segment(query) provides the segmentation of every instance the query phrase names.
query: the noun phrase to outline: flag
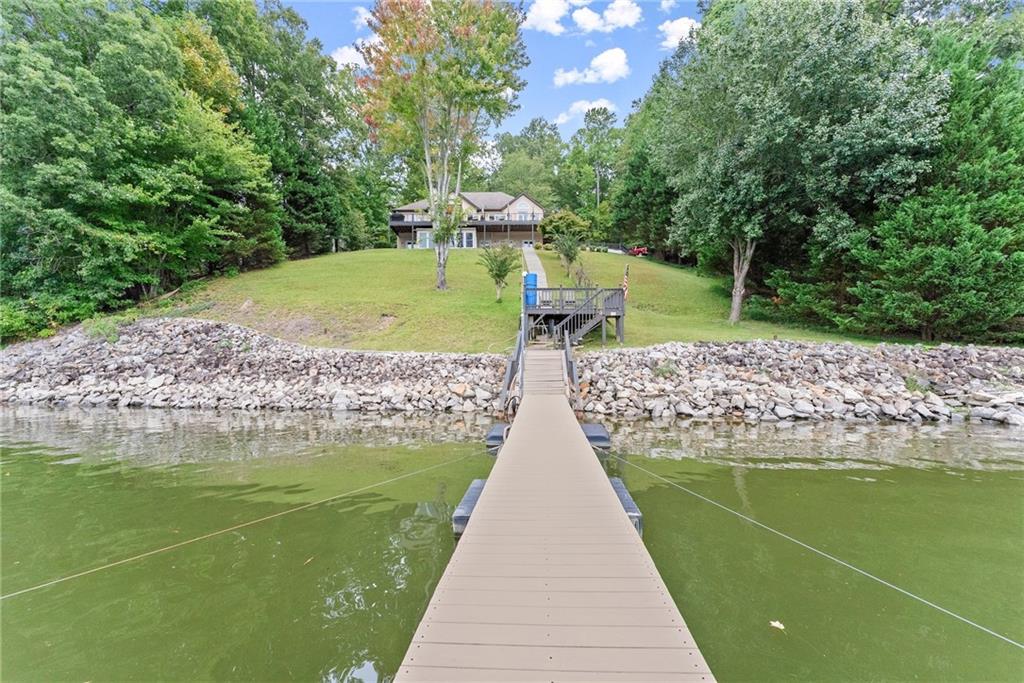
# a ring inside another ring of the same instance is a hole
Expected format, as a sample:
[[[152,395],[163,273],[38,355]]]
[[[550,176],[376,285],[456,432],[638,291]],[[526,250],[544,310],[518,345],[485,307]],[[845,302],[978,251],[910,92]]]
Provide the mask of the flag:
[[[628,296],[628,270],[630,266],[626,265],[623,279],[622,286],[624,297],[624,301]]]

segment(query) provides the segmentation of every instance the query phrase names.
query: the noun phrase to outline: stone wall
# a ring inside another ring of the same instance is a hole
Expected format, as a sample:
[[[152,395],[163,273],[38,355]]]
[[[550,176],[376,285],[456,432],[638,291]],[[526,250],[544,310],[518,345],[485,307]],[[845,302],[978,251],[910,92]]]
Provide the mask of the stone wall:
[[[312,348],[277,340],[243,327],[210,321],[175,318],[142,320],[122,328],[117,342],[96,339],[77,327],[53,338],[5,348],[0,361],[0,403],[55,405],[183,408],[496,413],[505,357],[493,354],[385,353]],[[756,421],[840,419],[850,421],[894,420],[912,422],[970,419],[1024,426],[1024,349],[986,347],[826,344],[774,341],[733,343],[666,344],[647,348],[592,351],[579,355],[581,393],[576,408],[588,413],[632,417],[703,419],[723,418]]]
[[[936,347],[882,344],[876,346],[778,341],[754,341],[731,343],[668,344],[638,349],[618,349],[582,354],[578,364],[582,392],[578,407],[590,413],[635,416],[702,418],[734,417],[752,421],[774,421],[785,419],[895,420],[912,422],[953,420],[965,417],[1024,426],[1024,349],[944,345]]]
[[[90,337],[79,327],[54,338],[5,348],[0,366],[0,402],[52,404],[217,409],[340,410],[460,412],[495,411],[506,359],[499,355],[430,353],[377,353],[314,348],[278,340],[238,325],[173,317],[169,319],[145,319],[122,328],[116,343]]]

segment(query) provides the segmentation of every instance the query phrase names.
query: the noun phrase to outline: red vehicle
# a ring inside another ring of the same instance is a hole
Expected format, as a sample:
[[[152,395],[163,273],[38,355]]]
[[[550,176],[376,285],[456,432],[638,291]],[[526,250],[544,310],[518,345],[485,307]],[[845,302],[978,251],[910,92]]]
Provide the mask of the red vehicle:
[[[635,246],[628,251],[629,254],[635,256],[648,256],[648,248],[641,246]]]

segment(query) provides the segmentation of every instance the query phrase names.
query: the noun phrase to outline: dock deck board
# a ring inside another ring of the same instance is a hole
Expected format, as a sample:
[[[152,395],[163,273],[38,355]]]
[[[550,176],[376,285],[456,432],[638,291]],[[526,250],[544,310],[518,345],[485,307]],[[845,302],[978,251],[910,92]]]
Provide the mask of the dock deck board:
[[[709,681],[715,680],[640,538],[626,514],[567,401],[563,353],[531,349],[526,352],[523,401],[466,528],[415,633],[396,681]]]

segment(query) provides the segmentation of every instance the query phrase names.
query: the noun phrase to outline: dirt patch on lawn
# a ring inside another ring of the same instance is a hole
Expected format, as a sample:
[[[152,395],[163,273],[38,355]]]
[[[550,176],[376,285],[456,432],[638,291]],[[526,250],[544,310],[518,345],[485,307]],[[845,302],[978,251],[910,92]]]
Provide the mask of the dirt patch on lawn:
[[[337,347],[347,347],[361,336],[381,334],[400,322],[396,312],[373,313],[360,311],[347,311],[336,315],[312,314],[303,311],[269,310],[263,309],[250,298],[240,303],[217,301],[196,316],[214,320],[239,324],[280,339],[314,346]]]

